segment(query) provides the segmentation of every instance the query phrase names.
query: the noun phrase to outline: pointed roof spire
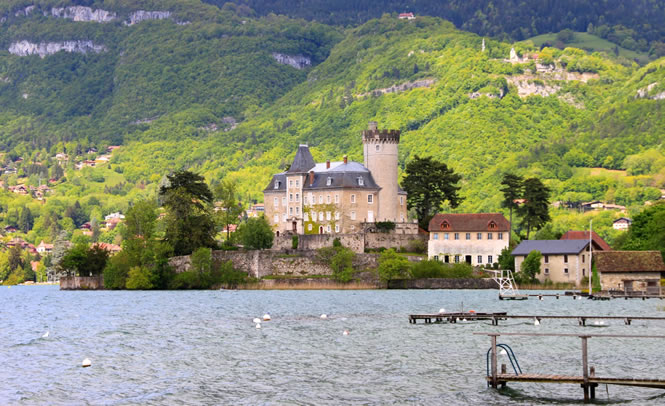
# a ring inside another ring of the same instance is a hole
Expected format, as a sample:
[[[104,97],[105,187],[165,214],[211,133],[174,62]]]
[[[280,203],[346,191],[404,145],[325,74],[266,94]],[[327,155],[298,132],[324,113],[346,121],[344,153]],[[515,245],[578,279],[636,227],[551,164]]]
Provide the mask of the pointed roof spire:
[[[308,172],[312,168],[316,166],[307,144],[301,144],[298,149],[293,162],[287,172],[288,173]]]

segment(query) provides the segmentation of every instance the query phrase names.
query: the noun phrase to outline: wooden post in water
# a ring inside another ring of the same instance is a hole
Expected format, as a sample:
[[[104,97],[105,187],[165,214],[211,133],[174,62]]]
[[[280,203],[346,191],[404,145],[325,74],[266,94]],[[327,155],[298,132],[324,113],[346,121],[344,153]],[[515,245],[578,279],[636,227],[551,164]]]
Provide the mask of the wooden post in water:
[[[497,387],[497,334],[492,334],[491,337],[492,346],[491,349],[491,373],[492,377],[491,384],[492,388],[496,389]]]
[[[587,342],[588,336],[580,336],[582,343],[582,352],[583,374],[583,385],[582,383],[584,394],[584,400],[585,402],[589,401],[589,378],[588,363]]]

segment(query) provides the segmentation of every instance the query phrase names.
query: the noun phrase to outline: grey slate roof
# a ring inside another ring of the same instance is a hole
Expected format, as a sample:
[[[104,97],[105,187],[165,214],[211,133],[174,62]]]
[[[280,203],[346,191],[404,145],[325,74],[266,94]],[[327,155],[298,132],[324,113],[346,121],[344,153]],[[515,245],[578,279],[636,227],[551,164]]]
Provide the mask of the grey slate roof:
[[[291,173],[307,172],[316,165],[307,145],[300,144],[298,149],[293,162],[287,172]]]
[[[315,165],[312,170],[315,172],[313,185],[309,185],[309,176],[305,174],[304,181],[303,190],[324,189],[351,188],[362,189],[379,190],[380,188],[376,183],[368,169],[358,162],[350,161],[346,164],[340,161],[331,163],[330,169],[326,169],[326,163],[320,163]],[[266,192],[275,191],[284,191],[286,188],[286,176],[292,172],[288,171],[273,175],[272,179],[264,191]],[[363,185],[359,185],[358,178],[363,178]],[[331,184],[328,186],[328,178],[331,178]],[[277,189],[275,186],[277,182],[279,182]]]
[[[564,254],[577,255],[587,247],[590,242],[587,240],[526,240],[528,241],[523,241],[512,251],[511,255],[516,256],[528,255],[531,251],[535,250],[539,251],[544,255],[559,255]]]

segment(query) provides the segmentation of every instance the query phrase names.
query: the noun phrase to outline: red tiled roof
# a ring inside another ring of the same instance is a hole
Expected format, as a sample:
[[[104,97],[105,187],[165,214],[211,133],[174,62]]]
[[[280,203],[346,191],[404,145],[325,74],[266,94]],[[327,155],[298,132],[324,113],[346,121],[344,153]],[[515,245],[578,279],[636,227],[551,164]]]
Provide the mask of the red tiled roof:
[[[589,231],[571,231],[573,230],[567,232],[559,239],[564,240],[589,240]],[[595,248],[599,248],[604,251],[611,251],[612,249],[607,242],[606,242],[595,232],[592,233],[592,239],[596,246]]]
[[[435,231],[466,231],[470,232],[485,231],[509,231],[510,225],[507,219],[500,213],[467,213],[463,214],[438,214],[433,217],[429,224],[428,229],[430,232]],[[492,223],[496,224],[496,228],[489,228]]]
[[[593,255],[593,259],[596,265],[598,272],[665,272],[665,264],[659,251],[602,251]]]

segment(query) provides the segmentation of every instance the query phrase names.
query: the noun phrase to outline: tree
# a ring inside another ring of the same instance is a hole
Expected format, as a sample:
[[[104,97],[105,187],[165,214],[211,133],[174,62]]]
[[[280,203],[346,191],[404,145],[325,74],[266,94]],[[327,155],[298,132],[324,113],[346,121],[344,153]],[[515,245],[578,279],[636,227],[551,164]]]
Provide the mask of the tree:
[[[524,181],[521,176],[510,173],[505,173],[501,183],[504,186],[500,189],[504,196],[504,198],[501,203],[502,207],[509,209],[509,223],[510,227],[509,238],[509,242],[512,238],[513,210],[517,210],[519,207],[519,199],[523,198],[524,190]]]
[[[97,245],[90,247],[85,244],[77,244],[66,252],[59,264],[59,268],[66,274],[74,274],[80,276],[98,275],[102,274],[106,265],[109,255],[107,251]]]
[[[512,249],[510,246],[501,250],[500,256],[498,258],[498,262],[500,270],[508,270],[515,271],[515,266],[514,257],[511,255]]]
[[[246,249],[267,249],[272,247],[274,236],[272,229],[264,216],[256,218],[250,218],[245,222],[240,225],[237,231],[240,240]]]
[[[410,268],[411,266],[409,262],[405,257],[401,256],[393,249],[389,249],[381,254],[379,261],[378,271],[380,279],[385,282],[394,279],[404,279],[410,277]]]
[[[403,182],[404,188],[408,194],[407,200],[408,208],[415,208],[419,224],[422,228],[427,229],[429,220],[440,209],[443,202],[447,200],[450,206],[456,208],[462,200],[458,195],[460,187],[456,185],[462,178],[444,163],[439,162],[430,157],[421,158],[417,155],[406,165],[406,175]]]
[[[529,239],[530,231],[533,229],[538,230],[551,219],[549,212],[549,201],[550,189],[543,184],[538,178],[529,178],[524,181],[524,204],[519,209],[522,219],[521,226],[527,230],[526,238]]]
[[[168,176],[168,184],[160,187],[160,195],[167,210],[165,236],[164,240],[173,247],[175,255],[188,255],[195,249],[199,247],[216,247],[215,238],[215,227],[212,215],[211,207],[213,196],[203,177],[197,174],[187,171],[180,171]]]
[[[158,216],[156,212],[157,206],[153,201],[147,200],[142,200],[137,202],[131,207],[130,207],[125,216],[123,235],[123,239],[140,238],[146,240],[153,239],[156,223]]]
[[[527,256],[521,265],[520,272],[520,279],[526,282],[532,283],[536,281],[536,277],[540,272],[540,268],[542,256],[541,252],[536,250],[532,250]]]
[[[568,29],[565,29],[561,31],[556,35],[556,39],[561,42],[566,43],[572,42],[575,38],[575,34],[572,30]]]
[[[86,222],[87,217],[80,204],[78,199],[73,206],[69,206],[65,211],[65,217],[69,217],[77,228]]]
[[[27,233],[33,228],[34,223],[34,219],[32,214],[29,208],[26,206],[22,208],[20,215],[18,223],[18,227],[22,232]]]
[[[665,203],[661,202],[645,208],[642,212],[635,216],[632,223],[620,248],[626,250],[659,250],[665,259],[665,229],[662,224],[665,224]]]
[[[221,225],[223,225],[227,233],[227,242],[230,238],[230,224],[238,224],[239,217],[242,213],[242,209],[237,198],[237,183],[234,181],[224,179],[215,189],[215,196],[220,202],[218,215]]]
[[[144,290],[153,288],[152,279],[152,273],[149,269],[144,267],[136,266],[129,269],[128,277],[126,283],[126,288],[132,290]]]
[[[16,244],[10,248],[9,253],[8,260],[9,270],[12,271],[23,268],[25,264],[23,257],[23,253],[21,248],[19,244]]]

